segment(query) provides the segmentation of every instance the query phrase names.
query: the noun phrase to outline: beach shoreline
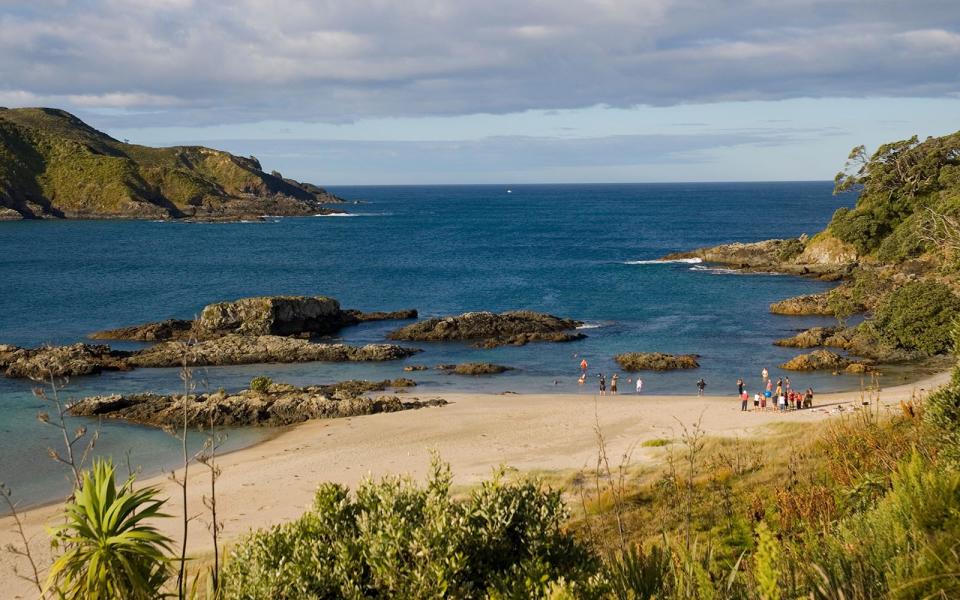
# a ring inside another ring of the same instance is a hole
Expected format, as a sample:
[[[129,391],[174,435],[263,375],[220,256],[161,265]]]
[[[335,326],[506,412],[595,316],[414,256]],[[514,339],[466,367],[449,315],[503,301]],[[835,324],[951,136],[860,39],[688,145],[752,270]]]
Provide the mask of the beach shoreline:
[[[638,447],[643,441],[656,438],[677,438],[682,425],[689,426],[698,421],[709,436],[763,436],[771,424],[785,422],[810,423],[851,411],[861,401],[861,390],[817,395],[813,409],[785,412],[740,412],[740,402],[733,395],[721,396],[623,394],[601,397],[590,394],[482,394],[466,392],[436,394],[451,402],[446,406],[349,418],[309,421],[280,431],[276,436],[217,457],[223,473],[217,485],[218,506],[228,543],[250,530],[295,520],[309,507],[318,484],[330,481],[354,487],[367,476],[407,475],[419,480],[427,473],[432,451],[451,465],[456,484],[469,485],[481,481],[502,465],[524,472],[565,471],[589,467],[596,459],[595,425],[602,427],[610,455],[618,456],[633,447],[635,462],[650,460],[655,450]],[[190,494],[189,514],[195,515],[188,545],[190,554],[201,554],[211,549],[202,497],[209,489],[209,473],[200,465],[192,465],[189,476]],[[48,554],[44,526],[54,521],[60,510],[59,502],[24,510],[19,514],[29,538],[42,559]],[[950,370],[914,382],[880,390],[880,403],[891,405],[915,395],[924,395],[950,380]],[[174,484],[166,473],[140,479],[140,486],[157,486],[169,501],[166,512],[177,515],[181,510]],[[21,594],[30,594],[12,574],[12,554],[0,554],[0,582]],[[0,517],[0,547],[19,542],[10,516]],[[161,530],[177,540],[179,520],[167,518],[159,523]]]

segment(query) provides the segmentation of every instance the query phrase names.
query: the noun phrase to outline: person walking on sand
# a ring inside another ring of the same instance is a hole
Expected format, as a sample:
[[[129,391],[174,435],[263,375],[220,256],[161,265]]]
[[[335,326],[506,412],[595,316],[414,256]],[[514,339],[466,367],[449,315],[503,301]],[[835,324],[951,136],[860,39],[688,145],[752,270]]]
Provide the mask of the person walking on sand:
[[[585,358],[581,360],[580,366],[581,372],[585,374],[587,372],[588,368],[588,364]]]
[[[704,395],[704,391],[706,384],[705,380],[701,377],[697,382],[698,394],[698,396],[702,397]]]
[[[611,395],[617,395],[618,389],[618,374],[616,373],[611,376],[611,383],[610,387]]]
[[[755,410],[759,409],[761,401],[761,395],[758,391],[754,396],[754,400],[753,401]]]
[[[606,395],[606,381],[604,376],[601,372],[598,376],[599,378],[599,392],[601,396]]]
[[[744,391],[744,382],[742,378],[738,378],[737,381],[738,395],[742,395]]]
[[[745,390],[742,391],[740,396],[741,398],[741,411],[745,412],[748,411],[749,394]]]

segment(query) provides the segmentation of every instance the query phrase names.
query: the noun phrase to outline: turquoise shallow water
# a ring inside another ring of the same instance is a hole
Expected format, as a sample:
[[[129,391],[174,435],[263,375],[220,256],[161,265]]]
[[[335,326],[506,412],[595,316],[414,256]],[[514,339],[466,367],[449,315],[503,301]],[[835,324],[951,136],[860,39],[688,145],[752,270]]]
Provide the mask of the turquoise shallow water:
[[[368,187],[331,188],[337,195],[363,203],[346,207],[358,216],[278,219],[266,223],[50,222],[0,223],[0,342],[24,345],[73,342],[96,330],[171,317],[190,317],[207,303],[251,295],[324,294],[339,298],[344,306],[372,311],[416,307],[424,317],[476,310],[533,309],[584,320],[589,338],[580,342],[480,350],[465,344],[420,344],[425,351],[407,362],[429,364],[481,360],[511,365],[518,370],[490,378],[465,379],[429,371],[413,375],[430,394],[454,389],[593,392],[575,385],[581,356],[589,359],[592,371],[614,372],[613,355],[623,351],[697,352],[702,355],[699,371],[644,375],[649,393],[688,393],[700,375],[708,381],[708,393],[729,392],[738,376],[748,379],[790,358],[795,352],[770,345],[773,340],[826,320],[773,316],[766,307],[780,298],[827,289],[823,282],[777,275],[745,275],[693,264],[635,264],[675,251],[733,241],[748,241],[818,232],[834,211],[854,198],[832,196],[830,182],[801,183],[509,186],[450,186]],[[61,470],[47,460],[44,449],[51,441],[34,417],[42,404],[31,395],[29,382],[0,379],[0,475],[26,503],[53,499],[66,485]],[[299,384],[354,378],[379,379],[401,375],[402,364],[310,364],[207,369],[202,375],[211,387],[241,388],[256,374]],[[176,443],[160,431],[107,423],[99,449],[120,459],[130,450],[132,461],[151,472],[173,463]],[[180,385],[176,371],[164,369],[105,375],[72,381],[68,395],[152,390],[173,392]],[[343,330],[341,338],[349,343],[379,342],[396,323],[376,323]],[[821,391],[857,387],[855,377],[794,376],[795,386],[812,385]],[[263,437],[264,430],[230,431],[229,446],[240,447]]]

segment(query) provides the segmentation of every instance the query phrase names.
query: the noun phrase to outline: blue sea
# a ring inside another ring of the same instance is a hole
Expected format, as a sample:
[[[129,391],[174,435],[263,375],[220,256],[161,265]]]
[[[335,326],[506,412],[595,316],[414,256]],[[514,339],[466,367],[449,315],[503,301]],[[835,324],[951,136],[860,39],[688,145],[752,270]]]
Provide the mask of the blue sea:
[[[196,374],[210,388],[240,389],[258,374],[299,385],[353,378],[380,379],[403,376],[402,365],[488,361],[516,367],[515,372],[483,378],[467,378],[430,371],[411,374],[422,386],[413,392],[438,395],[451,390],[582,393],[594,394],[595,378],[582,387],[576,383],[581,358],[589,360],[591,374],[617,372],[612,356],[625,350],[701,354],[699,371],[644,374],[645,392],[677,394],[693,392],[696,378],[705,377],[708,393],[731,394],[738,377],[757,382],[763,366],[772,370],[797,352],[772,346],[772,341],[829,319],[770,315],[767,305],[782,298],[825,290],[830,284],[791,276],[735,273],[705,264],[649,262],[671,252],[723,243],[812,234],[823,228],[837,207],[851,205],[853,197],[832,197],[830,182],[693,184],[335,187],[330,190],[353,203],[343,206],[352,216],[270,219],[261,223],[192,223],[113,221],[0,222],[0,342],[28,346],[79,341],[92,331],[173,317],[190,318],[207,303],[255,295],[299,294],[334,296],[346,307],[367,310],[419,309],[422,318],[478,310],[530,309],[583,320],[586,340],[565,344],[540,344],[484,350],[460,343],[418,344],[425,351],[403,363],[261,365],[205,369]],[[54,430],[37,422],[36,413],[49,407],[32,395],[30,381],[0,379],[0,477],[24,504],[54,500],[68,488],[63,470],[47,458],[45,448],[56,443]],[[156,429],[105,423],[97,451],[152,472],[175,464],[176,441]],[[66,397],[136,391],[176,391],[181,384],[175,369],[145,369],[72,380]],[[859,378],[819,374],[794,376],[794,385],[825,391],[858,387]],[[338,339],[355,344],[381,341],[398,322],[380,322],[345,329]],[[252,444],[271,432],[263,429],[230,430],[228,449]]]

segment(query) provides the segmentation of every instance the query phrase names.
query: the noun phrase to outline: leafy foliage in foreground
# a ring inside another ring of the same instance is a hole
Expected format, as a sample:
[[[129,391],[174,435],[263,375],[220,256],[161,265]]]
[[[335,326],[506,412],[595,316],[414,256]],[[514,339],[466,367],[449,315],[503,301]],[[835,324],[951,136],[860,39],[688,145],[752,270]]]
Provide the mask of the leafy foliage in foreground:
[[[398,478],[363,483],[352,497],[343,486],[324,483],[317,492],[313,509],[295,522],[252,534],[232,551],[222,576],[222,589],[226,598],[262,599],[287,598],[429,598],[458,597],[532,598],[542,596],[551,582],[563,580],[574,588],[586,584],[599,565],[584,545],[563,529],[567,514],[559,494],[529,481],[508,484],[501,474],[479,486],[465,501],[454,500],[450,494],[451,476],[448,468],[437,463],[424,488]]]
[[[953,322],[960,313],[960,300],[945,284],[932,281],[918,281],[906,284],[892,291],[879,305],[875,311],[872,325],[884,339],[892,342],[898,347],[910,350],[918,350],[932,355],[949,350],[951,345],[951,334]]]
[[[103,600],[122,598],[135,600],[156,598],[169,575],[169,562],[166,556],[170,551],[170,540],[158,532],[149,520],[167,516],[160,512],[163,501],[157,498],[158,492],[154,487],[134,490],[130,479],[118,488],[116,484],[114,466],[109,461],[96,461],[91,472],[84,473],[82,486],[65,508],[65,523],[51,529],[54,547],[64,549],[50,569],[47,585],[59,598],[82,600]]]

